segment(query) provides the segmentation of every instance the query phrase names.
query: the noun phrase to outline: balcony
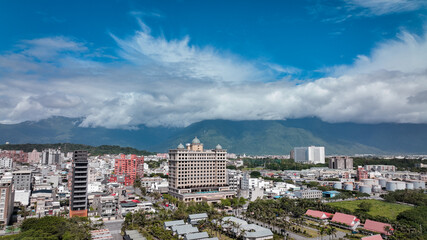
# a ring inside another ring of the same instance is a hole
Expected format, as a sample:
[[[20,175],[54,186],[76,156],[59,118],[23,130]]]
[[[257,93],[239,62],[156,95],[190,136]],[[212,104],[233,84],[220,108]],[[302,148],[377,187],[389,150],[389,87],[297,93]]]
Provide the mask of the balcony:
[[[76,184],[85,184],[84,187],[86,185],[87,181],[88,180],[77,180],[77,179],[73,182]],[[77,186],[84,186],[82,185],[74,185]]]
[[[86,189],[82,189],[84,190],[74,190],[75,195],[77,192],[77,194],[80,193],[86,193]]]
[[[72,207],[73,209],[78,208],[86,209],[87,205],[85,204],[73,204]]]

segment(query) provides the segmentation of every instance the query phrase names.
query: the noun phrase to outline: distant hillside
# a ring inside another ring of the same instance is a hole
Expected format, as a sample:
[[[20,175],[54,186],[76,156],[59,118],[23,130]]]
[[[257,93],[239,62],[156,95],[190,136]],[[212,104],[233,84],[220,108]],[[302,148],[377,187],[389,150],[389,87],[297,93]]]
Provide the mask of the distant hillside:
[[[185,143],[190,142],[196,135],[207,147],[214,148],[218,143],[231,152],[238,153],[261,154],[288,154],[293,147],[298,146],[307,146],[312,145],[325,146],[328,153],[382,153],[381,149],[346,140],[340,140],[336,139],[327,141],[321,136],[315,135],[310,131],[303,128],[287,127],[284,121],[238,121],[216,120],[209,120],[196,123],[189,126],[170,138],[162,144],[153,147],[157,150],[172,148],[176,147],[179,143]]]
[[[245,121],[211,120],[202,121],[183,128],[173,128],[137,126],[136,130],[97,128],[83,128],[78,126],[81,120],[61,117],[56,117],[36,122],[26,122],[8,125],[0,124],[0,142],[21,143],[50,143],[65,142],[95,146],[102,145],[115,145],[160,152],[165,152],[171,148],[175,148],[178,144],[190,142],[197,135],[208,149],[220,144],[230,152],[236,153],[259,154],[288,154],[293,147],[298,146],[320,145],[326,147],[327,154],[353,154],[357,153],[394,154],[427,154],[427,124],[368,124],[346,123],[328,123],[316,118],[293,119],[280,121]]]
[[[117,154],[129,154],[146,155],[150,155],[155,154],[144,150],[140,150],[133,148],[108,145],[94,146],[85,145],[81,144],[61,143],[57,143],[55,144],[8,144],[0,145],[0,149],[5,150],[22,150],[25,152],[30,152],[34,149],[40,152],[44,149],[50,149],[48,148],[56,149],[60,148],[64,152],[71,152],[77,150],[86,150],[92,155]]]

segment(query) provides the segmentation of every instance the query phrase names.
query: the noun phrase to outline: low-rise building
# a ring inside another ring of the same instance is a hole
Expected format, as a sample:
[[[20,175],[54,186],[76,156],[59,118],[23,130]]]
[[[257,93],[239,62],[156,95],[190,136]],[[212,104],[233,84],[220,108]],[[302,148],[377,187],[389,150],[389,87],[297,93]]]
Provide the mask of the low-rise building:
[[[354,230],[360,225],[360,219],[359,219],[355,216],[337,212],[338,213],[335,213],[331,221],[330,222],[331,225],[334,225],[342,228]]]
[[[175,225],[171,227],[171,229],[174,235],[176,235],[180,238],[182,238],[186,235],[191,233],[195,233],[199,232],[198,228],[188,224],[184,224],[186,225]]]
[[[112,235],[108,229],[101,229],[99,230],[94,230],[90,231],[91,237],[92,240],[112,240],[114,239]]]
[[[396,167],[393,165],[365,165],[364,168],[365,170],[371,172],[369,171],[386,172],[394,172],[396,171]]]
[[[117,214],[118,206],[117,207],[118,201],[117,197],[113,196],[98,196],[100,197],[95,197],[94,202],[95,207],[96,205],[97,212],[100,217],[110,219],[112,218],[116,218]]]
[[[307,210],[304,216],[307,218],[317,221],[320,221],[325,222],[330,219],[333,215],[333,214],[325,212],[314,210],[309,210],[311,209]]]
[[[315,199],[322,198],[322,191],[318,190],[301,190],[299,191],[295,191],[294,193],[297,198],[308,199]]]
[[[185,235],[184,240],[200,240],[204,239],[209,238],[209,236],[207,232],[198,232],[196,233],[192,233]]]
[[[189,223],[193,225],[198,223],[200,221],[206,220],[208,217],[209,216],[205,213],[202,213],[198,214],[193,214],[189,215],[188,220]]]
[[[376,234],[378,235],[374,235],[366,237],[361,238],[361,240],[383,240],[383,239],[380,234]]]
[[[393,231],[393,229],[391,225],[386,223],[379,222],[367,219],[363,227],[363,230],[370,232],[383,234],[384,235],[391,235],[391,234]]]
[[[171,230],[172,225],[173,226],[180,225],[185,225],[185,222],[182,220],[177,220],[173,221],[165,221],[164,224],[164,228],[167,230]]]
[[[262,240],[273,239],[273,234],[270,229],[259,226],[255,224],[249,224],[244,220],[234,217],[223,217],[222,220],[221,226],[223,230],[228,231],[234,232],[235,235],[242,235],[243,239],[246,240]],[[235,225],[238,225],[239,227],[235,227]]]

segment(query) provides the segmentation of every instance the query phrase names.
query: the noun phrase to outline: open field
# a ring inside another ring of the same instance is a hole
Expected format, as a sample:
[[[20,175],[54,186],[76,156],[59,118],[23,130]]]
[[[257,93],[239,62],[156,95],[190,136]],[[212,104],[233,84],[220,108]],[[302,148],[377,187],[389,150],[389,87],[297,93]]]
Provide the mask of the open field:
[[[333,206],[340,207],[347,209],[354,212],[358,207],[358,205],[362,202],[369,202],[373,205],[368,213],[373,216],[383,216],[388,218],[392,220],[395,220],[398,214],[401,212],[408,210],[412,208],[411,206],[403,205],[394,203],[390,203],[378,200],[358,200],[354,201],[346,201],[336,202],[326,203]]]

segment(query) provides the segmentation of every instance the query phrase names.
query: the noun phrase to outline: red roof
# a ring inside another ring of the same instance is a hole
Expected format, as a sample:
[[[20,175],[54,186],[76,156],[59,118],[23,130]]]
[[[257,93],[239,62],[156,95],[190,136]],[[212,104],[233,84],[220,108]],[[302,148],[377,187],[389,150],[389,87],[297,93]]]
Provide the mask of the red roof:
[[[334,222],[345,224],[349,226],[354,226],[353,220],[354,222],[358,222],[360,220],[355,217],[356,216],[341,213],[337,212],[338,213],[335,213],[331,221]]]
[[[374,232],[380,233],[388,235],[391,235],[385,229],[386,225],[387,226],[391,229],[392,229],[392,226],[389,224],[384,223],[380,222],[374,221],[367,219],[364,225],[364,229]]]
[[[140,201],[138,200],[132,200],[132,202],[136,203],[140,203]]]
[[[310,210],[310,209],[304,214],[306,215],[317,218],[322,219],[326,219],[331,217],[332,215],[332,214],[320,211],[314,210]]]
[[[370,236],[361,238],[361,240],[383,240],[383,239],[380,234],[378,234],[376,235]]]

